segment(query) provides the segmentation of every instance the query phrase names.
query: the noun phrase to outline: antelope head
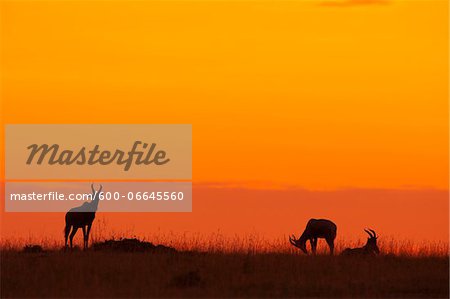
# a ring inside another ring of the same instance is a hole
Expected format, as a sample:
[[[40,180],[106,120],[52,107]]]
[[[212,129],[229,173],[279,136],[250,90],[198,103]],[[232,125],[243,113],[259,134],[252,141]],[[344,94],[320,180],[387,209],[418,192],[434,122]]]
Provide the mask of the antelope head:
[[[290,236],[289,235],[289,240],[292,245],[300,249],[306,254],[307,254],[306,243],[307,242],[301,242],[300,239],[296,239],[294,235]]]
[[[99,197],[100,194],[102,190],[102,185],[100,185],[100,187],[98,191],[97,192],[94,188],[94,184],[92,182],[91,186],[92,194],[92,199],[94,200]]]
[[[377,241],[378,237],[373,229],[365,229],[364,230],[369,236],[369,237],[365,246],[367,249],[368,250],[377,254],[381,253],[377,245]]]

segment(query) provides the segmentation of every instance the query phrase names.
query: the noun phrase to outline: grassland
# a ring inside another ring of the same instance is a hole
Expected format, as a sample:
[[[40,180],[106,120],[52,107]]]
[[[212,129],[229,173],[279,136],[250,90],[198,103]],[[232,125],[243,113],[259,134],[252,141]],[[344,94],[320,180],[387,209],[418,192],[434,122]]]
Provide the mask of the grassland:
[[[201,297],[205,298],[216,297],[228,298],[233,297],[348,297],[449,298],[449,267],[448,250],[432,252],[418,251],[413,254],[390,253],[373,258],[332,256],[323,255],[315,256],[304,256],[288,248],[278,252],[247,250],[236,245],[229,248],[211,248],[207,251],[159,252],[122,252],[102,250],[64,252],[56,249],[33,253],[26,253],[14,248],[3,248],[1,255],[1,298],[24,297],[54,298],[59,297],[81,298],[130,297]],[[397,245],[394,249],[398,252],[401,246]],[[385,252],[389,249],[385,244]]]

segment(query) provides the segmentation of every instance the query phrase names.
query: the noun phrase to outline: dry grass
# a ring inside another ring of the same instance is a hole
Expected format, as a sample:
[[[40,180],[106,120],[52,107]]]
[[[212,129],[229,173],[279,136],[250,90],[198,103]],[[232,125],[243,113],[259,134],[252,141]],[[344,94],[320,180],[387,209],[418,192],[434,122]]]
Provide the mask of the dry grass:
[[[49,239],[39,240],[45,252],[30,250],[22,252],[23,245],[33,240],[1,240],[1,297],[69,297],[73,298],[96,297],[275,297],[449,297],[448,283],[449,275],[448,243],[428,243],[418,244],[406,241],[401,242],[395,239],[384,238],[380,244],[383,255],[375,258],[328,256],[304,256],[283,238],[268,240],[256,234],[244,236],[227,237],[218,232],[208,236],[197,234],[155,234],[145,238],[155,244],[162,244],[179,249],[178,253],[169,252],[155,253],[144,252],[132,253],[89,250],[85,252],[78,251],[68,252],[60,251],[62,243]],[[338,239],[337,252],[345,247],[361,245],[362,242],[345,242]],[[107,237],[95,235],[93,241],[102,241]],[[326,249],[322,242],[321,253],[327,253]],[[113,235],[117,240],[125,235]]]
[[[171,253],[130,253],[91,251],[27,253],[9,250],[1,253],[1,297],[37,297],[41,298],[67,297],[76,298],[95,297],[99,298],[112,297],[318,297],[435,297],[448,298],[448,270],[449,264],[448,257],[411,257],[385,256],[373,258],[329,256],[306,256],[282,253],[205,253],[193,252]]]
[[[242,235],[228,236],[223,234],[219,231],[208,235],[196,233],[178,233],[176,232],[164,233],[160,231],[142,238],[135,236],[131,233],[117,233],[113,232],[105,233],[95,233],[91,235],[90,243],[101,242],[106,240],[126,238],[137,238],[157,244],[163,244],[175,248],[180,251],[196,251],[214,253],[272,253],[299,254],[299,250],[291,246],[288,241],[288,236],[269,239],[257,233]],[[394,238],[394,237],[385,236],[380,239],[378,244],[383,255],[409,256],[442,257],[448,256],[449,252],[449,247],[448,243],[442,242],[429,242],[425,241],[421,242]],[[60,239],[56,240],[52,238],[40,237],[19,238],[0,241],[0,250],[19,250],[28,244],[40,244],[44,249],[53,250],[64,247],[62,234]],[[354,240],[352,241],[339,239],[335,241],[337,254],[347,247],[359,247],[364,245],[366,239]],[[319,240],[318,250],[319,254],[328,254],[328,248],[323,240]],[[82,236],[81,232],[74,238],[74,243],[80,245]]]

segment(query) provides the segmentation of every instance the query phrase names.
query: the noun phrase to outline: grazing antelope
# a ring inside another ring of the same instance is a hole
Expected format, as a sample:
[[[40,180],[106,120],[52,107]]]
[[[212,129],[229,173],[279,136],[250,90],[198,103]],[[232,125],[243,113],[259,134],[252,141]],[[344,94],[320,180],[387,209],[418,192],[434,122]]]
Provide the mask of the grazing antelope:
[[[69,236],[70,242],[70,248],[74,247],[73,246],[73,239],[75,235],[79,228],[82,228],[83,234],[83,245],[84,249],[88,249],[88,244],[89,236],[92,224],[95,218],[95,214],[97,210],[99,201],[99,197],[101,193],[102,189],[102,185],[100,185],[100,189],[97,192],[94,188],[93,184],[91,184],[92,196],[92,201],[83,203],[81,206],[70,209],[66,214],[65,219],[66,225],[64,230],[65,240],[65,250],[68,247],[67,242]]]
[[[370,229],[369,230],[365,229],[364,230],[369,236],[369,237],[365,246],[358,248],[347,248],[340,254],[343,255],[375,255],[380,253],[380,251],[377,245],[377,240],[378,236],[376,234],[374,230]]]
[[[307,254],[306,243],[309,239],[311,245],[311,249],[314,255],[316,253],[317,241],[318,238],[324,238],[326,241],[330,249],[330,254],[333,255],[334,247],[334,241],[336,237],[337,231],[337,227],[332,221],[324,219],[310,219],[302,235],[301,235],[297,240],[294,235],[290,236],[289,240],[292,245],[300,249]]]

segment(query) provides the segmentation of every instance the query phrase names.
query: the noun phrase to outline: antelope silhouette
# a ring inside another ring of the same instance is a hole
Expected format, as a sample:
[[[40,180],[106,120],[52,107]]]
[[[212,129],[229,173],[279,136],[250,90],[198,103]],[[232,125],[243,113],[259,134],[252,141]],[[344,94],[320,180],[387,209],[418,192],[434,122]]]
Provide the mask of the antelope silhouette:
[[[95,189],[93,184],[91,184],[92,196],[92,200],[89,202],[84,202],[81,206],[73,208],[68,211],[65,216],[65,222],[66,224],[64,232],[65,232],[65,249],[67,249],[67,243],[69,234],[70,232],[70,248],[73,248],[73,239],[79,228],[82,228],[83,234],[83,248],[86,249],[88,248],[88,244],[89,236],[92,224],[95,218],[95,215],[98,207],[99,199],[100,194],[102,189],[102,184],[97,192]]]
[[[380,251],[377,245],[377,241],[378,237],[373,229],[364,229],[364,230],[369,236],[369,237],[365,246],[357,248],[347,248],[340,254],[343,255],[375,255],[380,253]]]
[[[301,236],[297,240],[294,235],[290,236],[289,240],[292,245],[302,250],[306,254],[308,253],[306,247],[306,243],[309,239],[311,245],[311,249],[314,255],[316,253],[317,241],[318,238],[324,238],[326,241],[330,249],[330,254],[333,255],[334,249],[334,241],[336,237],[337,231],[337,227],[332,221],[324,219],[310,219],[307,224],[305,229]]]

